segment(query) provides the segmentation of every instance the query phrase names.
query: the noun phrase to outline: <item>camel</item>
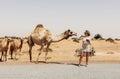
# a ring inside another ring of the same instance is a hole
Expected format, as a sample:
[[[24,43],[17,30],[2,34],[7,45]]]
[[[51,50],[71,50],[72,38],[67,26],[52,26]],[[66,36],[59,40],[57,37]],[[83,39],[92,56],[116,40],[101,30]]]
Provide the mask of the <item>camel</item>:
[[[24,41],[20,38],[15,38],[17,39],[13,39],[10,43],[10,46],[9,50],[11,57],[12,60],[13,58],[13,52],[15,52],[15,58],[16,60],[17,51],[19,50],[20,53],[22,48],[23,42]]]
[[[3,56],[3,61],[7,61],[7,54],[9,43],[9,39],[5,36],[1,42],[0,47],[0,51],[2,52],[1,55],[1,60],[2,62],[2,58]]]
[[[40,51],[37,58],[36,63],[38,63],[39,57],[41,53],[44,46],[46,46],[45,61],[46,63],[47,58],[48,50],[50,46],[51,43],[56,42],[63,41],[61,40],[68,39],[70,37],[75,35],[76,37],[77,33],[73,32],[70,30],[69,29],[67,30],[63,33],[57,36],[53,36],[52,34],[48,29],[44,28],[44,27],[42,24],[38,24],[34,30],[28,37],[29,52],[30,62],[32,62],[32,48],[34,45],[35,44],[39,45],[40,47],[41,45]]]

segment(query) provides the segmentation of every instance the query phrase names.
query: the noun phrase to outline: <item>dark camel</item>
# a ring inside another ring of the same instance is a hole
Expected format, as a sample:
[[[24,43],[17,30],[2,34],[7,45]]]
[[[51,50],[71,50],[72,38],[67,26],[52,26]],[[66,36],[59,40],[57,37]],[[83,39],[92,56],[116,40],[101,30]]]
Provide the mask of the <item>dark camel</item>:
[[[16,56],[18,51],[18,49],[20,53],[22,48],[23,42],[24,41],[20,38],[16,38],[18,39],[13,39],[10,43],[10,47],[9,51],[11,56],[11,59],[13,59],[13,52],[15,52],[15,58],[16,60]]]

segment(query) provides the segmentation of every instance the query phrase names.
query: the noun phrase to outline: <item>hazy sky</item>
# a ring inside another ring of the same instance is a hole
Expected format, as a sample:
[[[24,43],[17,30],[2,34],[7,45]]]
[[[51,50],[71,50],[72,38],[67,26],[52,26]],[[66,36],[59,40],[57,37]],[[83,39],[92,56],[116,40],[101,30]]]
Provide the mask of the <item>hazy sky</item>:
[[[37,24],[42,24],[47,28],[52,31],[53,35],[57,35],[61,33],[65,30],[70,29],[78,33],[78,37],[79,36],[87,29],[90,30],[93,36],[98,33],[99,33],[104,37],[113,37],[120,38],[120,0],[0,0],[0,36],[6,36],[4,35],[11,36],[23,36],[21,37],[27,36],[31,33]]]

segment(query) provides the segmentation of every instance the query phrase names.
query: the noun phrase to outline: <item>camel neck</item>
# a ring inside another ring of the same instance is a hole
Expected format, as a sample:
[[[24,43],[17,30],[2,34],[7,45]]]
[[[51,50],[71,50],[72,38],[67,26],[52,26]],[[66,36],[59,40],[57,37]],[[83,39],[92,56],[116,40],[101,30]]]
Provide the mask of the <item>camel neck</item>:
[[[62,35],[53,36],[52,41],[53,42],[58,42],[64,40],[64,34],[60,34]]]

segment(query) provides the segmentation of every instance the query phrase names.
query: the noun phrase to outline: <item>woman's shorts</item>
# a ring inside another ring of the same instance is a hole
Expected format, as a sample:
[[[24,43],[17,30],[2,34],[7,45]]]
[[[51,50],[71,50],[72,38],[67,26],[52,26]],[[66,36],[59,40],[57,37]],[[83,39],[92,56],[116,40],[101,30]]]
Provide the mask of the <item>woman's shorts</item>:
[[[90,45],[85,46],[83,45],[81,49],[80,50],[80,51],[85,53],[90,52],[91,52]]]

